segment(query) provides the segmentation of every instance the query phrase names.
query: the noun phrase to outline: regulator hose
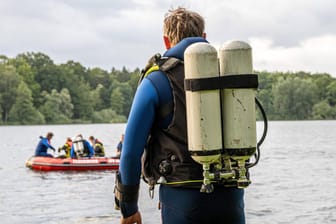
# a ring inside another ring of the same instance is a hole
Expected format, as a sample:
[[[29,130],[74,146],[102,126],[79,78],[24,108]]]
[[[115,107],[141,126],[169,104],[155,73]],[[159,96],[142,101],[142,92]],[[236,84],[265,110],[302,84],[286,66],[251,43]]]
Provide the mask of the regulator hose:
[[[259,109],[262,115],[264,123],[263,133],[262,136],[258,142],[257,145],[256,153],[254,154],[255,160],[253,163],[248,163],[246,164],[246,168],[250,168],[254,166],[259,162],[260,156],[260,147],[264,141],[266,137],[268,128],[268,123],[266,114],[261,104],[258,100],[259,99],[255,98],[255,102]]]

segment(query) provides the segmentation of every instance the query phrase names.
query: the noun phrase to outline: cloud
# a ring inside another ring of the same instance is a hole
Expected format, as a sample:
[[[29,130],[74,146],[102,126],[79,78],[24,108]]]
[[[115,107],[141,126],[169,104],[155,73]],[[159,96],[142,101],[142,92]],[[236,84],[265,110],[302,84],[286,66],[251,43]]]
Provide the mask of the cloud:
[[[222,1],[210,8],[212,13],[206,13],[207,20],[211,22],[209,27],[214,34],[221,33],[229,39],[240,37],[266,36],[272,38],[276,44],[287,45],[296,45],[303,39],[321,34],[325,34],[331,32],[335,32],[336,23],[334,10],[336,3],[332,0],[323,0],[319,1],[307,0],[280,1],[258,0],[253,1],[239,0],[234,1]],[[210,0],[210,5],[211,3],[220,2],[215,0]]]
[[[284,0],[280,1],[258,0],[253,1],[245,0],[226,1],[216,0],[173,0],[169,1],[151,0],[43,0],[28,0],[24,1],[14,0],[0,0],[0,53],[12,58],[18,54],[30,51],[46,53],[57,63],[64,63],[68,60],[77,61],[87,67],[100,67],[104,69],[119,68],[125,66],[130,69],[144,66],[148,58],[155,53],[164,51],[164,46],[162,40],[162,23],[164,16],[168,9],[181,5],[198,12],[205,17],[207,37],[212,44],[219,45],[232,39],[246,41],[252,43],[254,51],[256,68],[271,70],[307,70],[311,72],[320,71],[335,74],[334,64],[331,60],[335,55],[336,15],[333,11],[336,5],[335,0]],[[322,44],[328,50],[322,51],[313,47]]]
[[[256,38],[250,38],[250,43],[253,49],[254,62],[256,70],[281,71],[303,71],[315,73],[322,73],[326,72],[336,76],[336,67],[334,63],[336,56],[336,35],[324,35],[322,36],[314,37],[303,40],[297,46],[287,47],[274,45],[274,41],[270,39]]]

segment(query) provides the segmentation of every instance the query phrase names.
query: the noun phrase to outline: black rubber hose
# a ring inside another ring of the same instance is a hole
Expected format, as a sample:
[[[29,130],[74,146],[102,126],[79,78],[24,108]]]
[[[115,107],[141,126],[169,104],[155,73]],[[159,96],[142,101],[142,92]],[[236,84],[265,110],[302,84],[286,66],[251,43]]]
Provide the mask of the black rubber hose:
[[[266,114],[261,104],[258,100],[259,99],[255,98],[255,102],[259,109],[262,115],[264,123],[264,127],[263,134],[260,140],[258,141],[255,156],[255,162],[251,163],[248,163],[246,166],[246,168],[250,168],[254,166],[259,162],[260,156],[260,147],[261,145],[264,141],[266,137],[268,128],[268,122]]]

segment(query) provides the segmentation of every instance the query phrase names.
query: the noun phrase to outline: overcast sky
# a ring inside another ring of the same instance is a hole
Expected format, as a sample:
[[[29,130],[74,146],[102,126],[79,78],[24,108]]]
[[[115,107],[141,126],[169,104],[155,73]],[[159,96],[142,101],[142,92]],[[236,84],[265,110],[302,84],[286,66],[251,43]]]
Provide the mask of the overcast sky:
[[[86,67],[99,67],[109,71],[112,67],[120,70],[123,66],[132,70],[137,67],[142,68],[149,57],[158,52],[164,52],[164,45],[162,39],[162,21],[167,10],[173,7],[182,6],[198,12],[205,18],[207,38],[216,48],[231,40],[240,40],[248,42],[253,48],[254,69],[272,71],[287,71],[326,72],[336,77],[336,0],[173,0],[169,1],[159,0],[0,0],[0,54],[13,58],[19,53],[32,52],[41,52],[47,54],[57,64],[64,63],[69,60],[77,61]]]

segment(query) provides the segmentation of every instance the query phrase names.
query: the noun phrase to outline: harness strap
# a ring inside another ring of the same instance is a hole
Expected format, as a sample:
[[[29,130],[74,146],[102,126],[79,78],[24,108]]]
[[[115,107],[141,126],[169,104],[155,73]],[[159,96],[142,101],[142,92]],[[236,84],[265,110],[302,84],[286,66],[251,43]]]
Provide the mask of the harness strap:
[[[154,86],[159,90],[161,89],[161,83],[166,82],[166,80],[160,77],[161,76],[155,78],[148,76],[151,72],[158,71],[166,72],[172,68],[173,68],[179,63],[184,63],[180,59],[172,57],[158,57],[162,55],[158,54],[155,54],[149,61],[149,63],[152,63],[152,66],[150,67],[147,65],[145,69],[142,72],[142,76],[140,81],[138,82],[140,83],[142,79],[146,77],[150,80],[151,80]],[[168,116],[173,110],[174,103],[171,100],[170,102],[163,104],[160,105],[160,109],[158,111],[158,117],[160,118],[164,118]],[[162,97],[159,96],[160,100]]]
[[[170,58],[162,58],[163,62],[162,64],[159,64],[160,70],[163,70],[161,71],[165,72],[174,67],[179,63],[183,63],[183,61],[179,59],[172,57],[168,57]]]
[[[258,75],[256,74],[242,74],[238,75],[228,75],[216,77],[204,78],[189,79],[185,79],[184,86],[186,91],[194,91],[211,90],[224,89],[251,88],[257,88],[258,86]]]

